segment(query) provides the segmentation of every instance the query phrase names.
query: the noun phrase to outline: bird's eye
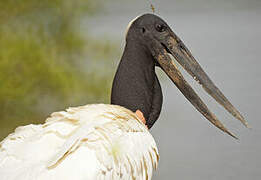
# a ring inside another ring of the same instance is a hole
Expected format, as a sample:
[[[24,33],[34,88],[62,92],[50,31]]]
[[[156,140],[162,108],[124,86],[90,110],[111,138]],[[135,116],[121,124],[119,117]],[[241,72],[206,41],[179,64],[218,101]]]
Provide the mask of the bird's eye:
[[[158,24],[156,26],[156,30],[159,32],[164,32],[166,30],[166,26]]]

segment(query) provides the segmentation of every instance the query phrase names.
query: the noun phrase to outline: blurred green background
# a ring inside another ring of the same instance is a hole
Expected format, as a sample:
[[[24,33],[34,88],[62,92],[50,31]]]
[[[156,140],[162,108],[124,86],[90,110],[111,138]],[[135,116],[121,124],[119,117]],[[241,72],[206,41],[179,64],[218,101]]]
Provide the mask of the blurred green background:
[[[70,106],[76,106],[96,102],[101,102],[108,103],[112,78],[114,70],[113,63],[119,55],[119,50],[117,50],[115,43],[105,38],[95,39],[88,36],[88,27],[83,33],[78,30],[83,19],[88,20],[83,17],[91,17],[102,11],[103,7],[102,1],[80,0],[25,0],[21,1],[13,0],[0,0],[0,140],[11,132],[19,125],[25,125],[31,123],[42,123],[50,113],[55,111],[62,110]]]

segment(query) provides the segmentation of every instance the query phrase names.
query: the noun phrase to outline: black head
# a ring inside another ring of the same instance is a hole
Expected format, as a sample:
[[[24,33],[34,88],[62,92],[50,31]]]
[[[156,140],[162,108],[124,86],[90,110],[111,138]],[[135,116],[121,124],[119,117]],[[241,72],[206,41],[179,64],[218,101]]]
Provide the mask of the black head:
[[[126,46],[114,79],[111,98],[112,104],[117,104],[125,107],[133,111],[140,110],[144,113],[149,129],[158,118],[161,109],[162,101],[162,95],[161,90],[155,71],[155,66],[157,65],[164,71],[183,94],[193,105],[196,109],[206,117],[210,122],[223,131],[234,137],[236,137],[226,129],[213,113],[210,112],[207,107],[190,86],[183,77],[174,62],[169,56],[173,56],[178,62],[196,81],[200,83],[205,90],[219,103],[234,116],[246,125],[247,125],[246,121],[214,84],[200,66],[184,44],[171,29],[164,20],[153,14],[145,14],[133,20],[129,25],[127,29],[126,40]]]
[[[146,34],[149,33],[158,39],[159,38],[164,38],[171,30],[165,21],[163,20],[159,17],[155,15],[151,14],[145,14],[136,18],[132,21],[129,24],[127,28],[126,39],[127,42],[133,40],[134,40],[137,42],[142,43],[145,45],[147,44],[146,39]]]

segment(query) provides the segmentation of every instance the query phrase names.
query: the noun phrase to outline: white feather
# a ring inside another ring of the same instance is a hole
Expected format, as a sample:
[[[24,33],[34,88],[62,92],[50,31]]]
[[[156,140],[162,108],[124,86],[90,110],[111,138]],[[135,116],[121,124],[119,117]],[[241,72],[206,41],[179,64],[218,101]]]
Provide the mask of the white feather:
[[[119,179],[151,179],[153,170],[157,167],[158,157],[158,151],[154,140],[144,124],[140,122],[137,116],[132,112],[122,107],[113,105],[96,104],[67,109],[67,111],[53,113],[44,124],[36,125],[30,125],[17,128],[14,133],[5,138],[0,144],[0,172],[1,180],[58,180],[56,179],[70,180]]]

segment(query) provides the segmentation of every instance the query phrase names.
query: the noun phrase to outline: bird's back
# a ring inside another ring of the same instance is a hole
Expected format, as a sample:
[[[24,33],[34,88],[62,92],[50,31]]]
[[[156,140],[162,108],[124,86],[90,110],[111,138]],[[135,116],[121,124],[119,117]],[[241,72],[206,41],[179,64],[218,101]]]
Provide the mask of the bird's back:
[[[64,111],[54,113],[48,118],[44,124],[36,125],[29,125],[17,128],[14,133],[5,138],[0,144],[0,170],[1,180],[46,180],[59,179],[68,180],[75,179],[79,180],[108,179],[151,179],[153,169],[156,168],[158,160],[158,151],[154,140],[144,124],[140,122],[137,116],[132,112],[122,107],[114,105],[94,104],[74,108],[70,108]]]

